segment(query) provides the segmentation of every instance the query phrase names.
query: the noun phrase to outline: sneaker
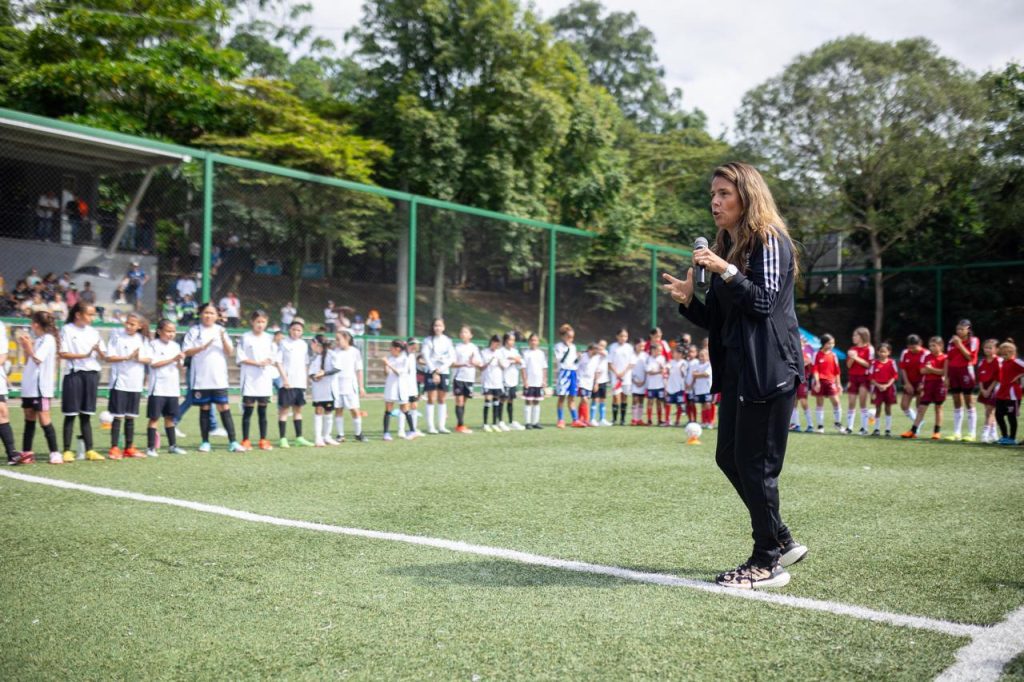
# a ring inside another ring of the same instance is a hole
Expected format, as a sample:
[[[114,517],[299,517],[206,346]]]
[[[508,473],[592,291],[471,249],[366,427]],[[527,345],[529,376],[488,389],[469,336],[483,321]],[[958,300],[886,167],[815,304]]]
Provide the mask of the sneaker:
[[[844,426],[840,423],[836,422],[835,424],[834,422],[834,427],[838,433],[843,434],[846,430]]]
[[[94,450],[88,450],[85,454],[86,460],[91,461],[101,461],[105,460],[105,457],[101,455],[101,454]]]
[[[31,464],[35,463],[34,453],[30,451],[19,453],[13,463],[15,465],[22,465]]]
[[[123,454],[120,448],[114,445],[108,452],[108,458],[112,460],[119,460],[123,458]]]
[[[906,439],[917,439],[917,434],[913,430],[909,430],[901,434],[901,438]]]
[[[874,437],[877,437],[881,435],[881,433],[879,429],[874,429],[872,433],[870,434]]]
[[[240,444],[244,451],[252,451],[252,446],[251,441],[248,439],[244,439]]]
[[[219,427],[210,431],[210,437],[227,437],[228,433],[224,427]]]
[[[441,434],[451,434],[452,432],[446,428],[444,427],[439,427],[437,431]]]
[[[417,432],[408,432],[401,437],[408,441],[416,440],[418,438],[422,435]]]
[[[604,427],[608,427],[613,426],[612,422],[610,422],[606,419],[604,419],[599,422],[600,426]]]
[[[69,450],[63,452],[62,458],[64,463],[71,463],[75,461],[75,453]]]
[[[369,438],[365,435],[361,433],[355,436],[355,440],[359,442],[369,442]]]
[[[815,428],[812,426],[808,425],[804,430],[805,433],[811,433],[815,432]],[[821,432],[825,431],[822,428]]]
[[[326,447],[326,442],[322,439],[316,439],[314,443],[314,447]]]
[[[789,429],[789,431],[794,432],[800,432],[801,428],[799,424],[790,424]]]
[[[326,437],[323,439],[323,443],[328,446],[336,446],[340,444],[338,440],[337,440],[332,437]]]
[[[841,429],[841,433],[845,435],[851,435],[855,432],[851,429],[853,428],[846,427],[842,427]]]
[[[825,432],[825,428],[824,426],[820,426],[816,429],[816,433],[820,434],[824,434]]]
[[[63,464],[64,462],[62,453],[56,451],[50,453],[49,458],[49,464]]]
[[[187,454],[187,451],[179,446],[174,446],[169,448],[168,453],[176,455],[182,455]]]
[[[241,444],[236,441],[232,441],[228,446],[228,452],[233,453],[240,453],[246,451]]]
[[[462,425],[455,428],[456,433],[470,434],[474,432],[466,426]]]
[[[285,449],[287,449],[291,447],[289,442],[287,438],[281,438],[279,441],[278,447]]]
[[[147,449],[145,453],[146,457],[152,457],[154,458],[159,456],[158,450],[154,449]]]
[[[556,428],[562,429],[566,428],[565,420],[561,419],[559,420],[558,420],[556,424]]]
[[[439,435],[439,431],[435,428],[430,428],[427,433],[431,435]]]
[[[790,580],[790,574],[778,563],[770,567],[763,567],[754,565],[748,561],[735,569],[719,574],[715,579],[716,584],[720,586],[738,589],[760,589],[785,586]]]
[[[124,450],[123,454],[125,458],[145,458],[145,454],[134,447],[130,446]]]
[[[965,442],[975,442],[977,437],[973,434],[969,434],[962,437],[962,441]]]
[[[500,421],[497,427],[500,431],[505,432],[509,432],[512,430],[504,421]]]
[[[265,439],[259,439],[258,446],[259,450],[265,451],[269,451],[273,450],[273,447],[269,440]]]
[[[783,544],[779,560],[779,564],[784,568],[791,566],[798,563],[806,557],[809,549],[791,538],[787,543]]]
[[[868,435],[868,431],[864,428],[863,428],[857,433],[861,436],[866,436]],[[876,432],[877,434],[877,429]]]
[[[182,429],[176,427],[175,430],[175,434],[177,438],[182,439],[186,438],[187,434],[181,430]]]
[[[940,432],[934,432],[931,436],[931,440],[940,440],[943,438],[942,437]]]
[[[962,437],[958,434],[954,434],[949,436],[948,436],[944,439],[948,441],[958,442],[962,440]]]
[[[586,423],[581,421],[577,419],[577,420],[574,421],[569,425],[573,428],[584,428],[587,426]]]
[[[389,442],[393,441],[393,438],[390,433],[384,433],[382,437],[383,442],[384,441]]]
[[[296,446],[306,447],[310,447],[315,444],[301,436],[296,438],[294,442]]]
[[[996,444],[1001,445],[1007,446],[1011,446],[1016,444],[1013,438],[1006,437],[1002,437],[996,441]]]
[[[517,431],[521,431],[525,430],[525,427],[517,421],[513,421],[510,425],[510,429]]]
[[[889,438],[893,435],[892,434],[890,430],[886,430],[884,433],[884,437]]]
[[[212,451],[211,446],[209,442],[203,442],[197,448],[198,452],[203,453],[208,453]]]
[[[540,430],[544,428],[538,423],[532,425],[535,430]]]

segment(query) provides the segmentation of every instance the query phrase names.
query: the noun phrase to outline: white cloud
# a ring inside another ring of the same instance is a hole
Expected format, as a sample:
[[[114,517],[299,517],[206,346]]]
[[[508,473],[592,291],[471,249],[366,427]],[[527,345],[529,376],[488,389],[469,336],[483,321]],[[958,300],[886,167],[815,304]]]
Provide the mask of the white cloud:
[[[903,0],[861,0],[857,2],[837,0],[776,0],[772,2],[740,0],[731,3],[652,0],[602,0],[609,11],[635,11],[641,24],[655,32],[656,46],[669,86],[682,88],[686,107],[699,107],[708,114],[710,132],[718,134],[732,127],[736,108],[746,91],[780,72],[796,55],[810,51],[828,40],[851,34],[863,34],[880,41],[925,36],[937,44],[941,52],[978,72],[1001,67],[1011,60],[1024,61],[1024,3],[1019,0]],[[361,4],[352,0],[313,0],[313,23],[320,34],[340,42],[343,32],[360,21]],[[569,0],[533,0],[540,14],[548,18],[569,4]]]

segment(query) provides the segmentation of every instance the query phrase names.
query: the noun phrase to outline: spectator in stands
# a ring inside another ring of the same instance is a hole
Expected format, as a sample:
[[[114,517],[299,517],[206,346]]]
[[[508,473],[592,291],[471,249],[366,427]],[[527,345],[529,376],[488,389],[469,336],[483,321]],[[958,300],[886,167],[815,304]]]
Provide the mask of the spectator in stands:
[[[175,283],[176,297],[179,302],[183,301],[188,294],[194,298],[198,290],[197,279],[195,276],[186,273],[179,276]]]
[[[78,243],[85,240],[83,226],[87,223],[89,208],[84,200],[66,191],[65,193],[71,196],[70,200],[65,201],[64,208],[64,212],[71,226],[71,239],[72,243]]]
[[[375,309],[371,309],[368,314],[366,324],[369,335],[381,335],[382,323],[379,311]]]
[[[48,272],[43,278],[42,282],[43,288],[43,295],[45,300],[50,301],[53,299],[53,295],[59,288],[57,276],[53,272]]]
[[[354,318],[354,322],[351,329],[352,336],[361,336],[365,335],[366,329],[365,325],[361,316],[355,314]]]
[[[149,280],[149,276],[141,267],[138,261],[131,262],[131,268],[127,273],[125,278],[127,281],[125,292],[129,303],[131,303],[136,311],[141,309],[144,291],[144,286]]]
[[[34,292],[31,298],[22,302],[21,309],[22,315],[26,317],[35,312],[50,312],[49,304],[43,299],[42,294],[38,292]]]
[[[20,304],[26,299],[31,297],[31,290],[26,280],[21,278],[16,284],[15,289],[10,293],[10,298],[15,308],[20,307]]]
[[[324,310],[324,319],[325,331],[330,334],[334,334],[338,328],[338,313],[335,308],[334,300],[328,300],[327,304]]]
[[[219,308],[228,328],[236,328],[240,326],[241,320],[241,304],[235,292],[229,291],[226,296],[221,299],[219,303]]]
[[[294,306],[292,301],[288,301],[280,310],[281,322],[281,327],[287,329],[297,314],[297,310]]]
[[[43,281],[39,274],[38,269],[33,267],[25,277],[25,281],[29,287],[33,287]]]
[[[82,291],[79,293],[78,298],[83,303],[95,306],[96,302],[96,298],[95,291],[92,289],[91,282],[87,280],[84,282]]]
[[[182,325],[191,325],[196,321],[198,309],[197,304],[191,294],[186,294],[180,306],[181,312],[181,318],[180,320]]]
[[[201,257],[202,247],[198,241],[192,241],[189,245],[188,250],[190,261],[190,269],[194,272],[199,272],[202,266]]]
[[[346,308],[342,306],[336,306],[335,310],[337,314],[337,326],[339,331],[349,331],[351,334],[351,322],[346,313]],[[350,311],[353,309],[349,308],[347,309]]]
[[[167,295],[160,311],[161,317],[170,321],[170,322],[177,323],[181,320],[181,308],[176,302],[173,296]]]
[[[49,310],[53,315],[55,319],[60,320],[67,319],[69,308],[65,301],[62,293],[59,290],[53,293],[53,299],[49,304]]]
[[[76,284],[74,282],[70,282],[67,287],[65,295],[64,294],[65,302],[69,308],[74,307],[79,298]]]
[[[53,191],[49,191],[40,195],[36,208],[36,219],[35,238],[42,241],[53,240],[56,234],[55,224],[54,219],[60,209],[60,203]]]

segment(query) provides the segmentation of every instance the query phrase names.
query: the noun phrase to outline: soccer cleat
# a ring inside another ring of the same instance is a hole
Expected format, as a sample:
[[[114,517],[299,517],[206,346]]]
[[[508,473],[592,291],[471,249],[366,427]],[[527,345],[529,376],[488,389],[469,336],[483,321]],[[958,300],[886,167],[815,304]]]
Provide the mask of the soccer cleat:
[[[179,428],[175,427],[175,434],[177,438],[182,439],[187,437],[187,434],[184,432]]]
[[[210,437],[227,437],[228,435],[227,430],[223,427],[219,427],[210,431]]]
[[[182,455],[187,454],[187,451],[179,446],[173,446],[168,449],[170,454],[178,455]]]
[[[35,463],[34,453],[30,451],[22,452],[18,454],[13,464],[18,465],[22,465],[31,464]]]
[[[451,434],[452,432],[446,428],[444,427],[439,427],[437,431],[441,434]]]
[[[248,439],[243,439],[243,440],[240,444],[244,451],[251,451],[252,449],[252,445],[250,440]]]
[[[559,419],[556,424],[556,428],[562,429],[566,428],[566,425],[564,420],[563,419]]]
[[[799,424],[790,424],[789,429],[792,432],[800,432],[801,429]]]
[[[264,451],[269,451],[273,450],[273,447],[269,440],[265,439],[260,439],[258,442],[258,449]]]
[[[604,419],[599,422],[600,426],[604,427],[608,427],[613,426],[612,422],[609,421],[605,419]]]
[[[892,434],[890,430],[886,430],[884,433],[884,437],[889,438],[893,435]]]
[[[157,450],[151,448],[146,450],[145,455],[148,457],[159,457],[159,454]]]
[[[858,435],[862,436],[866,436],[868,435],[868,431],[866,429],[862,428],[858,433]],[[876,432],[877,434],[877,429]]]
[[[1016,444],[1013,438],[1006,437],[1002,437],[996,441],[996,444],[1006,446],[1011,446]]]
[[[807,556],[808,548],[792,539],[782,545],[779,563],[784,569],[799,562]]]
[[[125,458],[145,458],[145,454],[141,452],[133,446],[125,448],[123,454]]]
[[[419,436],[417,432],[408,432],[400,437],[406,440],[411,441],[417,439]]]
[[[716,584],[723,587],[738,589],[760,589],[786,586],[790,580],[790,574],[778,562],[770,567],[757,566],[748,561],[735,569],[719,574],[715,579]]]
[[[945,440],[949,441],[958,442],[962,440],[962,437],[958,434],[955,434],[945,437]]]
[[[501,431],[504,432],[509,432],[512,430],[511,429],[504,421],[500,421],[497,428]]]
[[[322,439],[316,439],[314,443],[314,447],[323,448],[321,447],[326,447],[326,442]]]
[[[544,428],[539,423],[535,423],[534,425],[533,423],[533,428],[536,430],[540,430]]]
[[[209,442],[201,442],[197,449],[199,453],[210,453],[212,450],[211,446]]]
[[[943,438],[942,437],[940,432],[934,432],[931,436],[931,440],[940,440]]]
[[[841,423],[838,422],[834,422],[834,427],[838,433],[843,434],[846,430],[844,426],[843,427]]]
[[[460,425],[455,428],[456,433],[470,434],[474,432],[465,425]]]
[[[901,438],[906,439],[917,439],[917,434],[913,430],[909,430],[901,434]]]
[[[483,431],[489,433],[493,432],[496,430],[489,424],[484,424],[482,428]]]
[[[820,434],[824,434],[825,432],[825,427],[823,426],[819,426],[816,431],[816,433]]]
[[[439,431],[435,428],[430,428],[427,433],[431,435],[439,435]]]
[[[236,441],[232,441],[228,446],[228,452],[235,453],[240,453],[246,451],[241,444]]]
[[[287,438],[281,438],[279,441],[278,447],[285,449],[287,449],[291,447],[289,442]]]
[[[394,440],[390,433],[384,433],[382,437],[382,440],[386,442],[390,442]]]
[[[517,421],[513,421],[510,425],[510,429],[517,431],[521,431],[525,430],[525,427]]]
[[[963,436],[962,440],[965,442],[975,442],[976,440],[976,436],[972,434],[968,434],[970,435]]]
[[[49,464],[63,464],[64,462],[62,453],[56,451],[50,453],[49,458]]]
[[[324,444],[328,446],[336,446],[340,444],[338,440],[336,440],[332,437],[328,436],[323,439]]]
[[[85,454],[86,460],[91,461],[101,461],[105,460],[105,457],[101,455],[101,454],[94,450],[88,450]]]
[[[296,446],[306,447],[310,447],[315,444],[301,436],[296,438],[294,442]]]
[[[368,442],[369,438],[365,435],[361,433],[355,436],[355,440],[359,442]]]
[[[70,463],[74,462],[75,458],[75,453],[69,450],[64,451],[62,458],[64,463]]]
[[[587,425],[583,422],[577,419],[572,422],[570,426],[573,428],[585,428]]]
[[[873,431],[871,434],[872,436],[877,437],[881,435],[880,430],[876,428]]]
[[[123,454],[120,448],[114,445],[108,452],[108,458],[112,460],[119,460],[123,458]]]
[[[808,425],[804,430],[805,433],[811,433],[815,432],[814,426]],[[823,433],[823,428],[822,431]]]

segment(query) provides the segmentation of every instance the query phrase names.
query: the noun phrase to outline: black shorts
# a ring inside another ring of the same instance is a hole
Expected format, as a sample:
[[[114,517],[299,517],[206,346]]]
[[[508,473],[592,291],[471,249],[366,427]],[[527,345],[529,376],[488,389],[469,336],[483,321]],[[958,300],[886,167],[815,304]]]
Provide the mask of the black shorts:
[[[649,388],[646,392],[648,399],[655,400],[659,400],[659,401],[664,399],[665,392],[663,388]]]
[[[544,397],[544,387],[526,387],[523,394],[525,399],[540,399]]]
[[[268,405],[270,401],[270,396],[243,396],[242,401],[242,405],[257,405],[263,407]]]
[[[598,399],[606,399],[607,395],[607,388],[608,384],[609,383],[606,382],[598,384],[597,389],[593,391],[593,398]]]
[[[489,398],[493,400],[501,399],[505,397],[505,389],[484,389],[483,392],[485,398]]]
[[[0,403],[6,403],[8,398],[9,397],[5,394],[1,394],[3,395],[0,395]]]
[[[409,397],[406,402],[411,405],[415,405],[418,402],[419,396],[418,394]]]
[[[333,412],[335,408],[335,403],[333,399],[328,401],[314,401],[312,404],[314,408],[322,409],[328,412]]]
[[[694,394],[691,401],[695,404],[712,404],[714,401],[714,395],[710,394]]]
[[[504,392],[504,397],[509,400],[516,400],[518,393],[518,386],[514,386],[510,387],[505,387]]]
[[[435,383],[433,379],[434,375],[429,373],[425,374],[424,383],[424,391],[437,391],[446,392],[449,390],[450,374],[439,374],[439,380]]]
[[[157,420],[162,417],[165,418],[176,418],[178,410],[179,399],[175,396],[163,396],[149,395],[147,403],[147,418],[150,420]]]
[[[577,396],[584,399],[588,399],[592,397],[593,391],[589,389],[578,387],[577,390]]]
[[[228,389],[199,389],[193,391],[193,404],[201,406],[205,406],[213,404],[222,405],[228,405]]]
[[[278,405],[283,408],[290,407],[300,407],[306,405],[305,392],[303,389],[295,388],[281,388],[278,392]]]
[[[666,398],[665,402],[670,405],[681,405],[685,403],[685,392],[683,391],[673,393],[669,393]]]
[[[473,383],[459,380],[455,380],[453,383],[452,392],[454,396],[459,396],[467,398],[473,398]]]
[[[111,389],[108,403],[108,409],[114,417],[138,417],[140,410],[141,393]]]
[[[21,398],[21,404],[23,409],[30,409],[39,412],[45,412],[50,411],[52,399],[50,398],[32,397]]]
[[[79,414],[94,415],[96,411],[99,380],[99,372],[93,371],[83,371],[68,373],[64,378],[62,384],[61,409],[64,416],[74,416]]]

